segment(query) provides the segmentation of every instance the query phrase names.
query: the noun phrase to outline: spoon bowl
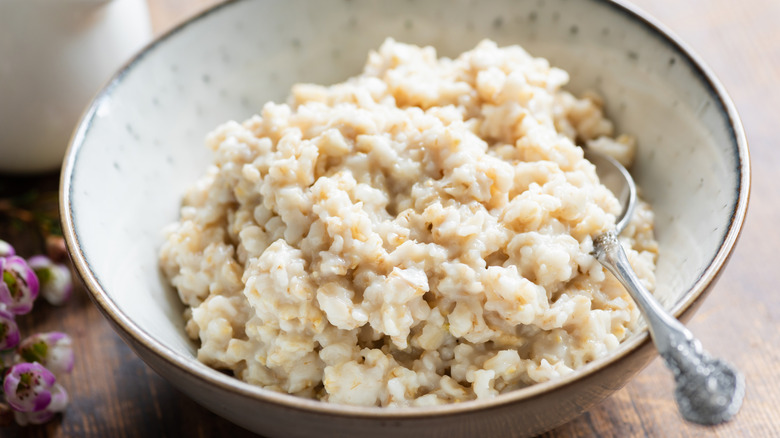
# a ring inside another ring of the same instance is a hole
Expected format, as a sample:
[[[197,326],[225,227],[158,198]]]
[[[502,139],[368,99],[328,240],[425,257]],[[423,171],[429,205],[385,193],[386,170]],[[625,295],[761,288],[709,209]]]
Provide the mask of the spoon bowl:
[[[637,203],[637,191],[635,182],[626,168],[616,160],[608,155],[588,149],[585,149],[585,158],[589,161],[594,164],[598,176],[601,183],[607,187],[617,198],[623,208],[621,214],[616,220],[616,225],[615,230],[618,235],[624,230],[632,217]]]

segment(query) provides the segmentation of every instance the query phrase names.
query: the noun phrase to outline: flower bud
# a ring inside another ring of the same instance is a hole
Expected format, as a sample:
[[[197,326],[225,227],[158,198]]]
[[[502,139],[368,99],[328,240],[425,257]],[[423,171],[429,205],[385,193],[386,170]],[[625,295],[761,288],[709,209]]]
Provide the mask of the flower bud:
[[[19,343],[20,337],[20,333],[13,314],[5,310],[0,309],[0,351],[16,348]]]
[[[29,266],[23,258],[16,256],[0,258],[0,272],[2,275],[2,281],[0,281],[0,303],[4,304],[6,310],[15,314],[24,314],[29,312],[32,308],[39,291],[39,282],[34,272]]]
[[[37,412],[46,409],[52,401],[52,389],[56,382],[56,376],[39,363],[18,363],[11,367],[4,378],[3,387],[7,403],[15,410],[22,412]]]
[[[15,251],[12,245],[0,239],[0,257],[9,257],[15,255]]]
[[[67,392],[60,384],[55,383],[50,391],[51,393],[51,400],[48,406],[44,410],[33,412],[27,412],[15,411],[14,415],[16,423],[23,427],[29,424],[37,425],[45,423],[52,419],[56,413],[64,411],[68,403],[69,399]]]
[[[40,293],[46,301],[53,305],[62,305],[72,295],[73,285],[70,269],[64,265],[55,263],[45,255],[38,255],[32,257],[27,261],[30,268],[34,271],[38,278],[40,286]]]
[[[67,334],[60,332],[49,332],[36,334],[26,338],[18,345],[16,361],[33,362],[37,362],[41,364],[57,376],[71,372],[74,364],[74,354],[72,348],[72,340]]]

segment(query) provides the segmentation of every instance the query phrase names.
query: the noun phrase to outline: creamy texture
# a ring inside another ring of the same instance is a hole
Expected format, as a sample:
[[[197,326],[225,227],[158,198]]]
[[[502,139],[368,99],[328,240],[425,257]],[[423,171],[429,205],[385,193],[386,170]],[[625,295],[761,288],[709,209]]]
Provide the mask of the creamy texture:
[[[590,254],[595,236],[613,227],[620,205],[604,186],[576,143],[587,144],[630,164],[635,146],[630,136],[613,137],[613,124],[604,117],[598,97],[577,98],[562,89],[569,75],[516,46],[500,48],[488,40],[455,59],[438,58],[434,50],[387,41],[369,56],[363,74],[331,87],[296,84],[287,104],[266,103],[261,114],[242,123],[228,122],[209,135],[206,142],[214,152],[214,163],[185,196],[179,221],[170,228],[160,254],[160,264],[186,306],[187,333],[199,342],[198,359],[215,368],[229,370],[244,381],[278,391],[340,403],[374,406],[430,405],[481,398],[559,377],[615,349],[635,328],[639,312],[623,288]],[[652,233],[652,212],[643,202],[621,239],[642,282],[652,291],[657,246]]]

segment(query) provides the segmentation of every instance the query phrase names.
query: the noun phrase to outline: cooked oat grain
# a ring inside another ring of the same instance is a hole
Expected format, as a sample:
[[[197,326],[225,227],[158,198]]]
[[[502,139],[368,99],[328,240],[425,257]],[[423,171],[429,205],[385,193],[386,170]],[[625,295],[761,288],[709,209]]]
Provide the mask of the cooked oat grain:
[[[593,237],[614,226],[619,201],[598,181],[594,169],[575,143],[588,143],[630,162],[635,146],[631,136],[615,138],[596,95],[579,99],[560,88],[568,81],[567,73],[515,46],[503,48],[488,40],[455,59],[437,58],[435,50],[388,41],[370,54],[363,74],[331,87],[297,84],[287,104],[266,103],[261,114],[242,123],[228,122],[209,135],[206,143],[214,152],[214,163],[184,197],[180,220],[169,229],[160,257],[161,266],[187,307],[187,334],[200,341],[197,358],[213,367],[232,371],[237,378],[266,388],[338,403],[373,406],[430,405],[482,398],[561,376],[615,349],[634,330],[639,313],[628,295],[591,255]],[[653,287],[656,252],[651,211],[643,202],[622,238],[634,268],[648,289]]]

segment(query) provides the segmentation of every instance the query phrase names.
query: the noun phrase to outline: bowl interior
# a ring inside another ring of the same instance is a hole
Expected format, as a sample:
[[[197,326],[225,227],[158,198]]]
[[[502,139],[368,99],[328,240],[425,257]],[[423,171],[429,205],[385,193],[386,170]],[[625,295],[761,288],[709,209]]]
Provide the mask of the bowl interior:
[[[545,2],[489,1],[398,1],[290,0],[283,2],[233,2],[214,9],[163,38],[126,67],[95,100],[76,133],[64,167],[63,188],[75,256],[97,298],[115,311],[114,317],[129,323],[134,335],[188,361],[204,373],[217,373],[195,362],[195,346],[184,334],[181,305],[174,291],[166,285],[157,266],[157,253],[163,239],[163,228],[177,218],[182,192],[202,175],[211,158],[202,140],[210,130],[228,119],[243,120],[259,111],[266,100],[282,101],[295,82],[335,83],[359,72],[369,50],[377,47],[388,35],[400,41],[435,46],[440,55],[452,56],[474,47],[481,39],[492,38],[502,45],[519,44],[535,55],[545,57],[571,74],[570,88],[577,94],[592,88],[605,98],[608,115],[620,130],[639,137],[639,155],[633,171],[645,199],[650,201],[656,214],[656,234],[661,248],[657,271],[658,292],[665,306],[679,310],[706,286],[696,283],[723,263],[722,247],[738,207],[741,150],[727,112],[713,86],[680,48],[655,32],[654,28],[611,2],[590,0]]]

